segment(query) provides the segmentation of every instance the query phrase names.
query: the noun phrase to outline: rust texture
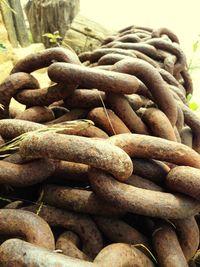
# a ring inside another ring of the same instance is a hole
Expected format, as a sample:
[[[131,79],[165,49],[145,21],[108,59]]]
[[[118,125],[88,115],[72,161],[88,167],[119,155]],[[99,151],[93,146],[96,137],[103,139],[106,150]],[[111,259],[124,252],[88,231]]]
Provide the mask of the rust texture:
[[[112,70],[114,71],[126,73],[134,75],[145,83],[153,96],[155,101],[158,106],[167,116],[172,124],[172,126],[174,126],[177,118],[177,110],[175,101],[167,88],[167,86],[162,79],[158,71],[149,64],[142,60],[132,58],[134,59],[128,60],[126,59],[122,60],[114,65],[113,66]]]
[[[102,236],[96,225],[92,219],[89,216],[73,212],[71,212],[45,205],[41,209],[39,213],[39,216],[43,218],[49,225],[54,226],[59,226],[71,231],[72,231],[78,234],[78,235],[81,239],[83,246],[83,252],[87,255],[92,258],[94,258],[102,248],[103,247],[103,243]],[[32,212],[36,212],[38,208],[37,206],[30,206],[26,208],[24,208],[24,209],[32,211]]]
[[[7,234],[11,236],[19,236],[24,239],[28,241],[27,242],[52,250],[55,248],[55,244],[53,235],[51,230],[47,222],[42,219],[37,215],[31,212],[22,210],[5,209],[1,209],[0,212],[0,233],[3,234]]]
[[[55,169],[55,165],[53,161],[48,159],[38,159],[40,160],[35,160],[27,163],[21,164],[17,164],[9,162],[4,161],[0,161],[0,184],[6,184],[17,187],[24,187],[33,185],[41,182],[51,175],[52,175]]]
[[[118,146],[124,150],[131,156],[140,158],[151,158],[171,162],[178,165],[184,165],[194,167],[200,169],[200,155],[196,152],[190,148],[185,145],[175,142],[156,137],[143,135],[131,134],[122,134],[110,137],[108,142]]]
[[[44,50],[44,51],[28,55],[28,56],[23,59],[19,60],[12,70],[11,73],[23,72],[30,73],[38,69],[42,68],[47,67],[51,64],[56,61],[59,62],[67,62],[76,64],[80,64],[80,62],[76,54],[71,51],[72,50],[56,47],[58,48],[51,48]]]
[[[176,230],[180,245],[187,261],[191,260],[197,251],[199,244],[199,229],[196,221],[194,217],[190,217],[185,219],[179,220],[173,220],[174,225],[175,223],[176,229]]]
[[[53,103],[53,102],[61,100],[70,96],[76,88],[77,86],[73,84],[59,83],[61,84],[56,84],[45,88],[33,90],[22,90],[18,93],[16,94],[15,99],[22,104],[29,106],[36,106],[38,105],[43,106],[47,106]]]
[[[137,91],[138,87],[138,82],[136,78],[130,75],[123,73],[119,74],[115,72],[86,67],[73,64],[65,63],[53,63],[48,69],[48,74],[51,79],[55,82],[64,82],[77,83],[80,87],[85,88],[96,88],[103,91],[110,92],[116,92],[120,93],[131,94]]]
[[[39,84],[37,80],[31,75],[26,73],[21,72],[14,74],[13,74],[8,77],[4,82],[0,84],[0,104],[1,104],[5,107],[1,108],[0,109],[0,119],[8,117],[10,100],[14,96],[16,92],[22,89],[28,88],[33,90],[34,89],[39,88]]]
[[[91,259],[84,253],[80,250],[80,240],[78,236],[74,233],[71,231],[65,231],[67,232],[63,232],[59,237],[56,242],[56,249],[61,250],[63,254],[71,257],[76,258],[87,261],[91,261]]]
[[[94,214],[99,215],[110,216],[114,216],[118,215],[123,214],[123,211],[116,207],[111,205],[111,204],[100,199],[91,191],[59,186],[53,185],[48,185],[43,188],[43,198],[44,202],[56,207],[59,207],[82,213]]]
[[[34,106],[34,107],[26,109],[26,110],[22,112],[14,118],[18,119],[30,121],[41,123],[53,120],[55,118],[53,113],[52,110],[46,107],[38,106]]]
[[[95,108],[90,111],[88,115],[88,119],[92,120],[95,124],[96,125],[102,129],[108,134],[111,136],[117,134],[126,133],[130,133],[130,131],[124,123],[112,110],[99,107],[100,108]]]
[[[70,161],[74,162],[87,164],[91,166],[100,168],[106,170],[114,175],[117,179],[121,180],[125,180],[131,175],[133,170],[133,166],[131,160],[127,154],[121,149],[115,146],[104,141],[98,140],[94,140],[84,137],[64,135],[60,139],[60,134],[45,133],[41,135],[33,134],[28,138],[22,141],[20,148],[20,153],[24,156],[31,154],[31,156],[46,156],[52,158]]]
[[[164,267],[188,267],[188,265],[180,246],[177,236],[174,229],[173,230],[172,226],[164,223],[160,223],[157,227],[153,234],[153,243],[156,253],[159,264],[159,266]]]
[[[192,197],[198,200],[200,200],[200,192],[199,188],[200,184],[200,170],[199,170],[195,168],[183,166],[179,166],[172,169],[168,174],[166,178],[166,185],[171,189],[174,191],[183,193]]]
[[[153,267],[155,266],[150,259],[137,249],[132,246],[123,243],[113,244],[106,247],[101,251],[95,259],[93,263],[86,261],[81,260],[59,254],[45,249],[17,239],[12,239],[3,243],[0,249],[0,261],[1,265],[5,267],[18,266],[26,266],[53,267],[57,266],[66,267],[108,267],[106,266],[115,267],[142,267],[144,266],[149,267]]]
[[[97,169],[92,169],[89,174],[90,182],[95,193],[105,200],[129,212],[140,214],[148,216],[164,218],[173,219],[180,219],[195,215],[199,211],[200,207],[200,203],[191,198],[181,195],[161,192],[138,188],[137,187],[121,183],[116,180],[109,174]]]
[[[0,256],[0,267],[154,267],[197,267],[199,240],[200,184],[200,120],[196,113],[191,110],[188,101],[193,90],[193,84],[188,68],[185,54],[182,50],[177,35],[170,29],[163,27],[155,29],[136,25],[129,25],[103,40],[99,48],[76,55],[70,48],[55,47],[31,54],[18,61],[7,78],[0,86]],[[44,67],[50,80],[40,88],[34,72]],[[25,106],[15,105],[12,98]],[[156,257],[155,261],[150,252]]]

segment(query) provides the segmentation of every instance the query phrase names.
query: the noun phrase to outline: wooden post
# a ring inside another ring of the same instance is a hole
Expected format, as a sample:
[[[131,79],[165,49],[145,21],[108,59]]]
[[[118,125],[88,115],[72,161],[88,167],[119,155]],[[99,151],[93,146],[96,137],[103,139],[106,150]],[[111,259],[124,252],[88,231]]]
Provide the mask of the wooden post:
[[[0,2],[0,9],[4,23],[8,33],[9,40],[13,47],[18,47],[18,43],[16,33],[14,24],[13,20],[12,11],[8,8],[9,4],[8,0],[5,1],[8,3],[8,6],[6,5],[1,1]]]
[[[25,26],[25,21],[23,12],[22,7],[20,1],[21,0],[9,0],[10,6],[14,9],[16,13],[13,13],[13,18],[16,31],[17,37],[18,40],[21,46],[24,47],[28,46],[30,43],[28,35],[28,31],[26,25]]]
[[[25,10],[29,23],[32,35],[34,42],[43,42],[47,48],[51,45],[47,37],[43,37],[43,34],[48,33],[53,33],[58,31],[61,37],[63,38],[74,18],[78,14],[80,4],[80,0],[30,0],[26,5]]]

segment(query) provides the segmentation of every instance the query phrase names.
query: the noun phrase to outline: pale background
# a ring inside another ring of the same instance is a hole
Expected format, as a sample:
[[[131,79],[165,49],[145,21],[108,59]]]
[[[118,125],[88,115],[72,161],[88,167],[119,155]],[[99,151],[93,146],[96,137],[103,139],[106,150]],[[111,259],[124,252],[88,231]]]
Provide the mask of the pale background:
[[[178,36],[180,40],[182,49],[184,50],[189,61],[192,55],[192,46],[200,33],[200,0],[166,0],[168,1],[160,0],[118,0],[80,0],[81,4],[81,13],[111,29],[118,30],[124,27],[131,25],[149,26],[154,28],[163,27],[161,26],[167,27],[175,32]],[[196,69],[192,74],[195,87],[195,99],[200,104],[200,83],[200,69]],[[200,47],[198,52],[195,56],[195,62],[197,65],[200,58]]]

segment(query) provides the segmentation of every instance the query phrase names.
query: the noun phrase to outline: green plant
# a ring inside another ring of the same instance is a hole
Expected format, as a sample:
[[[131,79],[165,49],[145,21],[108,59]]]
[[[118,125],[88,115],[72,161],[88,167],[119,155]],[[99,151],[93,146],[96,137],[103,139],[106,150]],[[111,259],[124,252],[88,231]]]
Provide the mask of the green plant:
[[[200,64],[196,64],[194,61],[196,60],[197,51],[199,50],[200,44],[200,34],[199,34],[196,40],[193,44],[192,49],[192,55],[189,61],[188,65],[188,69],[191,73],[194,69],[198,69],[200,68]]]
[[[199,109],[199,106],[196,102],[192,101],[193,96],[191,95],[193,94],[188,94],[187,97],[187,101],[189,106],[191,110],[196,111]]]
[[[0,43],[0,51],[1,51],[4,50],[2,51],[6,50],[6,46],[2,43]]]
[[[60,46],[60,41],[61,43],[62,38],[59,33],[60,32],[56,31],[53,33],[46,33],[41,36],[46,37],[48,38],[50,43],[55,44],[58,46]]]
[[[200,33],[197,38],[194,42],[192,46],[192,55],[189,61],[188,65],[188,69],[191,74],[195,69],[200,69],[200,62],[198,61],[197,54],[198,50],[199,52],[200,42]],[[196,104],[198,103],[194,101],[192,94],[188,94],[190,95],[187,95],[187,101],[189,106],[191,110],[196,111],[200,110],[199,109],[199,104]]]

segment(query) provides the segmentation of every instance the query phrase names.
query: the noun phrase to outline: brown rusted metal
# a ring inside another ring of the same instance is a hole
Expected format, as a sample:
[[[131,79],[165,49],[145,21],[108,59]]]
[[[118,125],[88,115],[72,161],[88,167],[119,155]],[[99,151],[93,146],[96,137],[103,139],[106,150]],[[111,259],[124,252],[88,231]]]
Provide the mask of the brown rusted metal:
[[[9,162],[4,161],[0,161],[0,184],[5,184],[16,187],[24,187],[29,186],[40,183],[46,179],[51,175],[52,175],[55,169],[55,165],[53,161],[48,159],[41,159],[37,160],[22,164],[17,164]]]
[[[121,134],[119,135],[110,137],[108,141],[110,143],[120,147],[131,157],[144,158],[151,158],[170,162],[178,165],[182,165],[194,167],[200,169],[200,155],[196,152],[190,148],[182,144],[175,142],[156,137],[144,135],[134,134]]]
[[[70,109],[75,108],[84,108],[88,109],[100,106],[102,106],[102,101],[105,101],[105,94],[104,92],[93,89],[89,90],[90,89],[78,89],[74,91],[73,94],[64,100],[65,106]]]
[[[158,184],[162,184],[165,180],[166,176],[170,169],[167,165],[160,161],[155,161],[157,160],[138,158],[134,158],[133,161],[134,168],[133,173],[134,174],[138,175],[145,178]]]
[[[126,59],[122,60],[113,65],[113,66],[111,70],[119,72],[126,73],[134,75],[145,83],[145,84],[148,88],[150,90],[155,102],[162,111],[166,114],[170,121],[173,127],[175,125],[177,117],[177,110],[175,101],[172,96],[166,85],[162,79],[158,71],[152,66],[148,63],[142,60],[133,58],[132,60]]]
[[[179,220],[173,220],[173,222],[175,225],[177,234],[181,248],[184,254],[187,261],[191,260],[194,256],[197,251],[199,244],[199,230],[198,226],[194,217],[190,217],[185,219]]]
[[[40,52],[31,54],[20,60],[17,63],[12,70],[11,73],[22,72],[30,73],[38,69],[46,67],[55,62],[67,62],[75,64],[80,64],[80,62],[76,54],[71,51],[72,50],[61,48],[62,47],[58,47],[54,48],[50,48]]]
[[[190,147],[191,149],[193,146],[193,136],[191,128],[186,126],[185,128],[184,126],[180,133],[181,141],[184,144]]]
[[[43,218],[49,225],[54,226],[59,226],[71,231],[76,232],[81,239],[83,247],[83,252],[90,257],[93,258],[96,256],[103,247],[103,242],[101,234],[93,220],[89,216],[56,208],[49,206],[45,205],[40,209],[39,216]],[[38,211],[38,206],[30,206],[23,209],[25,209],[34,212]]]
[[[133,166],[131,160],[127,154],[123,150],[104,141],[98,140],[94,140],[84,137],[68,135],[64,135],[49,133],[44,133],[41,135],[35,134],[31,134],[28,138],[21,142],[20,149],[20,153],[24,156],[29,156],[27,155],[42,157],[42,156],[57,159],[87,164],[91,166],[106,170],[114,175],[117,179],[121,180],[125,180],[131,175],[133,170]]]
[[[18,266],[22,266],[29,267],[27,266],[40,267],[53,267],[57,266],[62,267],[113,267],[130,267],[134,266],[141,267],[153,267],[155,266],[150,259],[137,249],[130,245],[125,244],[121,243],[113,244],[106,247],[101,251],[95,259],[93,263],[86,261],[81,260],[59,254],[34,245],[21,240],[16,239],[12,239],[3,243],[0,248],[0,262],[1,266],[5,267]]]
[[[102,47],[91,52],[84,52],[78,56],[70,50],[58,47],[29,55],[18,62],[5,82],[0,85],[0,118],[15,118],[0,120],[0,143],[1,155],[4,159],[0,161],[0,205],[5,208],[0,210],[0,243],[4,242],[0,247],[0,266],[9,267],[58,267],[90,267],[153,267],[147,248],[155,255],[161,267],[179,267],[193,266],[199,244],[199,229],[195,220],[200,210],[199,180],[200,176],[200,145],[199,118],[189,107],[187,96],[193,89],[192,81],[187,69],[186,58],[180,47],[178,37],[170,30],[166,28],[155,29],[131,25],[105,39],[102,43]],[[52,82],[50,86],[40,89],[38,81],[28,73],[47,66],[47,71]],[[19,149],[9,156],[4,154],[4,143],[20,135],[32,131],[19,143]],[[65,125],[69,120],[80,119],[80,125],[55,133],[45,132],[46,127]],[[11,96],[26,106],[25,112],[13,107],[10,103]],[[62,250],[63,255],[54,252],[54,238],[48,223],[51,227],[57,241],[56,248]],[[89,127],[81,127],[83,122],[88,118],[94,121],[95,125],[89,123]],[[26,240],[6,240],[12,236]],[[27,211],[39,214],[43,219]],[[154,249],[150,248],[153,242]]]
[[[199,212],[200,208],[200,203],[191,198],[181,195],[148,190],[139,188],[119,182],[106,172],[99,170],[95,169],[91,169],[89,173],[90,181],[92,188],[97,195],[106,201],[123,209],[128,212],[149,216],[156,217],[172,219],[179,219],[186,218],[190,216],[193,216]]]
[[[153,38],[157,37],[161,37],[163,35],[167,35],[173,43],[174,42],[179,43],[179,40],[176,34],[169,29],[164,27],[160,28],[159,28],[152,31],[152,36]]]
[[[136,92],[139,86],[136,78],[128,74],[120,73],[92,68],[66,63],[53,63],[48,69],[48,74],[51,80],[55,82],[64,82],[77,83],[80,87],[85,88],[96,88],[103,91],[130,94]]]
[[[48,122],[47,124],[46,122],[47,125],[60,123],[62,122],[75,120],[80,119],[82,119],[86,117],[88,112],[86,109],[76,108],[74,109],[72,109],[63,115],[53,120]],[[52,108],[54,112],[54,108],[52,106]]]
[[[61,84],[56,84],[45,88],[33,90],[23,90],[16,94],[15,99],[22,104],[29,106],[36,106],[38,105],[43,106],[47,106],[53,103],[53,102],[61,100],[70,96],[76,88],[76,84],[72,84],[60,83]]]
[[[65,231],[67,232],[63,232],[58,238],[56,242],[56,248],[57,250],[61,250],[64,255],[83,260],[87,261],[91,261],[91,259],[84,253],[80,250],[80,240],[78,236],[78,235],[71,231]]]
[[[3,138],[8,139],[12,139],[26,132],[37,130],[43,128],[45,128],[45,126],[41,124],[29,121],[20,120],[16,119],[3,119],[1,120],[0,121],[0,134]]]
[[[199,191],[200,185],[200,170],[198,169],[187,166],[179,166],[174,168],[168,173],[168,174],[166,178],[166,183],[167,187],[174,191],[183,193],[192,197],[198,200],[200,200],[200,189]]]
[[[94,219],[97,224],[99,228],[102,232],[108,239],[114,243],[123,243],[130,244],[134,245],[141,244],[148,248],[150,248],[149,240],[141,233],[136,229],[132,227],[126,223],[122,220],[115,218],[111,218],[99,216],[94,216]]]
[[[0,209],[0,234],[7,234],[11,236],[19,236],[24,239],[28,242],[39,246],[45,248],[52,250],[55,248],[55,244],[53,234],[49,226],[46,221],[42,219],[37,215],[31,212],[23,210],[7,209]]]
[[[10,239],[3,243],[0,247],[0,263],[2,267],[14,267],[18,266],[31,267],[29,266],[38,267],[53,267],[57,266],[62,267],[90,267],[94,266],[92,263],[77,259],[57,253],[29,243],[18,239]]]
[[[144,254],[136,248],[133,246],[126,244],[120,243],[116,243],[108,246],[103,249],[97,256],[94,261],[94,264],[97,264],[97,266],[106,267],[110,266],[111,267],[121,266],[123,267],[127,266],[128,267],[135,266],[133,265],[140,267],[146,266],[147,267],[153,267],[155,266],[151,260]]]
[[[168,224],[160,223],[157,227],[152,236],[153,236],[153,243],[156,253],[157,258],[159,265],[159,266],[166,267],[188,267],[188,265],[180,246],[175,231],[172,226]]]
[[[60,207],[69,210],[76,211],[76,212],[92,214],[108,216],[114,216],[118,215],[123,214],[123,211],[118,208],[115,207],[104,201],[99,198],[91,191],[60,186],[52,185],[47,185],[43,187],[43,200],[44,202],[56,207]]]
[[[143,109],[142,112],[141,117],[142,119],[151,130],[154,136],[160,137],[165,139],[173,141],[177,141],[177,139],[175,135],[174,130],[169,120],[165,114],[160,110],[156,108],[150,108],[146,109]]]
[[[18,91],[25,88],[34,89],[39,88],[39,84],[37,80],[32,75],[25,73],[21,72],[19,73],[13,74],[8,77],[8,78],[4,80],[4,82],[0,84],[0,104],[4,105],[3,106],[3,108],[0,108],[0,119],[8,117],[10,100],[16,93]]]
[[[132,174],[127,180],[126,183],[127,184],[140,188],[146,189],[154,191],[164,191],[162,187],[159,186],[155,183],[149,180],[144,178],[137,175]]]
[[[22,112],[14,118],[18,119],[30,121],[36,122],[40,123],[50,121],[54,119],[54,114],[51,109],[50,109],[46,107],[38,106],[34,106],[34,107],[26,109],[26,110]]]
[[[130,131],[125,124],[112,110],[99,107],[100,108],[95,108],[91,110],[88,114],[88,119],[92,120],[95,124],[96,125],[102,129],[108,134],[111,136],[117,134],[126,133],[130,133]]]
[[[130,57],[131,58],[135,56],[131,56],[131,57],[126,55],[111,53],[109,54],[107,54],[101,57],[98,61],[98,65],[112,65],[119,61],[128,57],[128,58]]]
[[[124,95],[111,93],[106,95],[107,96],[107,100],[109,104],[112,109],[126,125],[131,132],[133,132],[141,134],[149,134],[149,130],[145,124],[134,111],[131,107],[127,99],[123,96]]]

